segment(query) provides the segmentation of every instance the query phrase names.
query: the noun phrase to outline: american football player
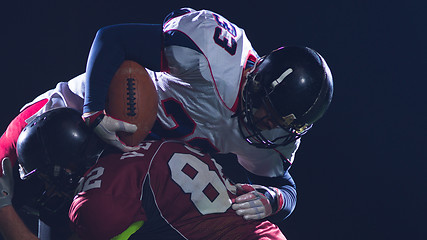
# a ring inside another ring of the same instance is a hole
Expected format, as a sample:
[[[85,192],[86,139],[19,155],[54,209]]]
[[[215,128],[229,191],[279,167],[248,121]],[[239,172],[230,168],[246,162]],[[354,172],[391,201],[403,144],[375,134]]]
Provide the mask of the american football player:
[[[287,46],[276,49],[264,57],[259,57],[252,47],[243,30],[219,14],[206,10],[196,11],[185,7],[168,15],[162,25],[126,24],[109,26],[99,30],[92,45],[86,71],[86,84],[83,115],[92,127],[106,130],[98,132],[101,138],[114,138],[116,133],[109,128],[110,121],[102,120],[110,118],[104,114],[106,92],[113,74],[125,59],[133,60],[148,68],[156,86],[160,98],[158,120],[152,131],[152,135],[162,139],[181,139],[194,146],[209,152],[234,153],[242,166],[252,173],[266,178],[289,177],[288,171],[300,142],[300,137],[308,131],[316,120],[323,116],[331,101],[333,90],[332,75],[326,62],[320,54],[310,48]],[[247,219],[259,219],[280,212],[280,219],[288,216],[295,206],[296,190],[291,183],[278,194],[254,187],[245,190],[249,193],[236,203],[236,211]],[[132,146],[126,146],[116,138],[116,145],[124,151],[133,150]],[[286,202],[278,206],[272,203]],[[268,196],[263,202],[264,192]],[[259,206],[258,210],[250,206]]]
[[[159,97],[159,110],[156,123],[152,130],[151,137],[157,139],[178,139],[209,153],[233,153],[221,157],[232,163],[234,159],[258,180],[248,183],[253,185],[240,188],[242,195],[234,204],[237,213],[247,219],[260,219],[270,216],[270,220],[281,221],[292,212],[296,203],[296,188],[289,171],[301,138],[325,112],[331,101],[333,89],[332,76],[328,66],[320,54],[310,48],[286,46],[275,50],[261,58],[252,47],[243,30],[219,14],[206,10],[197,11],[186,8],[176,11],[167,16],[163,24],[123,24],[104,27],[99,30],[92,45],[85,73],[67,82],[62,82],[24,107],[21,114],[26,116],[14,120],[0,141],[0,153],[14,159],[14,138],[25,123],[24,119],[34,117],[50,109],[63,106],[74,108],[82,112],[88,124],[97,130],[101,138],[116,139],[113,145],[124,151],[136,150],[140,146],[126,146],[116,138],[115,131],[111,131],[111,123],[117,125],[118,121],[104,114],[105,100],[110,80],[124,59],[133,60],[146,67],[156,86]],[[126,124],[118,124],[124,127],[119,131],[129,131]]]
[[[238,190],[225,176],[220,165],[208,155],[177,141],[149,141],[141,143],[141,150],[124,153],[114,148],[104,149],[104,145],[85,124],[81,118],[81,113],[69,108],[59,108],[47,112],[34,119],[23,130],[17,142],[19,173],[22,180],[31,184],[32,192],[25,201],[26,205],[38,213],[41,219],[54,229],[59,234],[48,239],[65,239],[73,234],[68,228],[68,212],[73,228],[81,239],[128,239],[131,235],[135,238],[162,239],[285,239],[279,228],[268,221],[245,221],[232,210],[231,206]],[[13,181],[9,181],[11,167],[9,162],[3,162],[5,174],[0,179],[0,186],[4,192],[11,193]],[[0,208],[11,203],[0,199]],[[77,188],[79,193],[74,197]]]
[[[67,216],[69,207],[74,195],[78,182],[85,171],[96,162],[104,148],[104,144],[81,119],[81,113],[71,108],[58,108],[47,112],[35,118],[22,130],[17,142],[18,165],[13,169],[8,158],[3,158],[3,174],[0,178],[0,187],[3,192],[7,192],[0,201],[0,212],[5,208],[11,215],[1,215],[0,228],[3,235],[7,239],[37,239],[20,220],[14,209],[23,209],[25,219],[31,214],[39,219],[38,238],[43,239],[68,239],[73,233],[69,227],[69,221]]]

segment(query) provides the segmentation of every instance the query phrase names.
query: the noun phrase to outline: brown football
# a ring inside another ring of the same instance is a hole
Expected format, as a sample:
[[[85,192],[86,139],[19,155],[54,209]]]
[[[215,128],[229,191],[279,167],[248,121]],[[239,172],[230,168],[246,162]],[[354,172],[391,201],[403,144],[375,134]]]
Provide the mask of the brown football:
[[[132,134],[120,132],[118,134],[119,139],[129,146],[136,146],[148,135],[156,119],[157,113],[158,96],[153,82],[146,70],[146,69],[134,61],[125,60],[115,74],[109,86],[109,92],[106,101],[106,113],[111,117],[130,123],[135,124],[138,128],[136,132]]]

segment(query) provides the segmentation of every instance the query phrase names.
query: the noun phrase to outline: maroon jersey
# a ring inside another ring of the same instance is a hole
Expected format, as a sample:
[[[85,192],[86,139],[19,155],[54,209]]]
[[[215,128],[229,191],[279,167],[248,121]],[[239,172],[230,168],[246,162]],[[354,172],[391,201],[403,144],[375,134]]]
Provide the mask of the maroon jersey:
[[[105,155],[88,172],[83,183],[81,192],[76,196],[70,208],[69,216],[75,229],[83,239],[109,239],[121,233],[133,223],[142,220],[145,224],[130,238],[139,237],[146,239],[286,239],[277,226],[267,221],[248,221],[237,215],[231,208],[232,199],[236,198],[235,187],[223,176],[221,168],[213,159],[179,142],[171,141],[165,142],[142,142],[140,151],[125,153],[110,153]]]

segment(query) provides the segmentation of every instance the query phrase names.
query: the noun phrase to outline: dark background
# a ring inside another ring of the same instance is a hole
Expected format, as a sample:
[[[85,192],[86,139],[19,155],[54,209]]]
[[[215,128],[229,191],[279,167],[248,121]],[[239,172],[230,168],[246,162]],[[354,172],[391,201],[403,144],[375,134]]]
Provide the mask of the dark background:
[[[425,14],[426,6],[421,0],[416,3],[379,0],[319,1],[210,1],[206,4],[199,1],[133,1],[129,0],[111,1],[30,1],[16,0],[1,4],[1,88],[0,101],[2,105],[1,130],[5,130],[7,125],[19,111],[20,107],[41,93],[52,88],[60,81],[66,81],[84,71],[88,52],[95,33],[101,26],[129,22],[161,23],[164,16],[174,9],[185,6],[216,11],[245,30],[255,49],[261,56],[282,45],[305,45],[317,50],[327,61],[333,73],[335,86],[334,98],[328,112],[304,138],[291,172],[297,184],[299,194],[297,208],[282,227],[289,240],[312,239],[427,239],[426,219],[427,190],[426,133],[424,125],[427,119],[424,95],[427,81],[424,71],[427,67],[426,32],[427,18]]]

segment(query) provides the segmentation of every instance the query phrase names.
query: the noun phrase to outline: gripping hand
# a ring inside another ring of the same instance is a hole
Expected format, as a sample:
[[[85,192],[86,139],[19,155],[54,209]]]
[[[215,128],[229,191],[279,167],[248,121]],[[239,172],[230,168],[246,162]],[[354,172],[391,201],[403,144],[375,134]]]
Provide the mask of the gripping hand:
[[[2,159],[2,175],[0,178],[0,208],[7,206],[12,204],[13,192],[14,183],[12,170],[12,166],[10,160],[6,157]]]
[[[232,209],[235,210],[237,215],[243,216],[244,219],[249,220],[256,220],[265,218],[271,215],[276,213],[283,207],[284,201],[282,193],[277,189],[273,187],[267,187],[259,185],[243,184],[236,184],[237,194],[242,194],[233,200]]]
[[[105,114],[104,111],[98,111],[93,113],[82,115],[87,125],[93,128],[95,133],[105,142],[110,145],[114,146],[118,148],[124,152],[135,151],[139,149],[139,146],[129,146],[122,142],[118,137],[116,133],[121,132],[133,133],[137,130],[137,126],[120,120],[115,119]]]

